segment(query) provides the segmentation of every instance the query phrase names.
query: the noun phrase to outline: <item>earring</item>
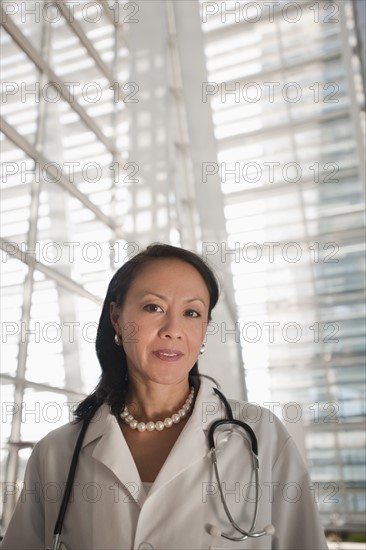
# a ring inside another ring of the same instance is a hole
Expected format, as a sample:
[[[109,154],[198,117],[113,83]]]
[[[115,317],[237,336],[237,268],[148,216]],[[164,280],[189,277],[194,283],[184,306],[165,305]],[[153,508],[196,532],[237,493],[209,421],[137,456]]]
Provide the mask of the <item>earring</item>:
[[[204,353],[205,349],[205,344],[203,343],[200,349],[200,352],[198,352],[202,355]]]
[[[114,337],[114,341],[117,346],[121,347],[121,343],[119,337],[117,333],[115,333]]]

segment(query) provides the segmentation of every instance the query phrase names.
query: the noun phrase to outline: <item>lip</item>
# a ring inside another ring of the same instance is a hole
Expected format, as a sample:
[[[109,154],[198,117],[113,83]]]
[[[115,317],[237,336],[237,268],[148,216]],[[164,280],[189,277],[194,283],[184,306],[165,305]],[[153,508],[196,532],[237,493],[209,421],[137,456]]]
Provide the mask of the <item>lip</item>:
[[[173,349],[160,349],[158,350],[154,350],[153,353],[156,357],[163,361],[176,361],[180,359],[183,355],[181,351]]]

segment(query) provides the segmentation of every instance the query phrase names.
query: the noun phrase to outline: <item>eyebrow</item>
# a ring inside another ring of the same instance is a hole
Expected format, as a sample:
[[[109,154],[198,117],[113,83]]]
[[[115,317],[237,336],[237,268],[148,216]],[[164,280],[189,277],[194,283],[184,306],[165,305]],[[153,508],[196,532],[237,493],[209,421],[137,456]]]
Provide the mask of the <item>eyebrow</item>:
[[[161,294],[154,292],[146,290],[141,292],[141,298],[145,297],[147,295],[152,295],[157,297],[165,301],[167,301],[167,297]],[[202,298],[198,297],[191,297],[193,298],[188,298],[184,300],[184,303],[188,303],[196,301],[200,301],[205,307],[207,305],[205,301]]]

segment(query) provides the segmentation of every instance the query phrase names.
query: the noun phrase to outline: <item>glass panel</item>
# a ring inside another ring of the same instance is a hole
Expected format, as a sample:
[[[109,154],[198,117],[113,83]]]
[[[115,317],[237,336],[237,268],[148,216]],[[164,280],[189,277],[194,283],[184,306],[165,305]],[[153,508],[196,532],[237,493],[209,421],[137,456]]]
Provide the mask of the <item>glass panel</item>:
[[[20,437],[22,441],[31,442],[37,442],[50,431],[57,428],[70,421],[70,409],[68,406],[68,401],[66,395],[49,391],[35,391],[31,389],[26,389],[24,395],[24,400],[22,404],[21,418],[22,420]]]

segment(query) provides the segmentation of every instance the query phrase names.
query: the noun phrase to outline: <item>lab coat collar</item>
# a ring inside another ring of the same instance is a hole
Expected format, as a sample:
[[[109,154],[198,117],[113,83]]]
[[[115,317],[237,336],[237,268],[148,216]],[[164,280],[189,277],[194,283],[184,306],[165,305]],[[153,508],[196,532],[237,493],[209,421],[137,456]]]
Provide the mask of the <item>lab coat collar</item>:
[[[184,471],[194,465],[197,461],[201,460],[208,455],[209,451],[207,436],[209,425],[220,417],[220,401],[214,393],[212,387],[212,382],[206,379],[201,377],[199,391],[196,400],[194,408],[188,421],[177,440],[158,475],[150,491],[149,495],[158,490]]]
[[[210,424],[223,416],[223,412],[220,400],[213,391],[213,382],[201,377],[199,390],[194,408],[188,421],[177,440],[158,475],[148,495],[157,491],[181,473],[209,454],[207,439],[207,434]],[[137,469],[127,444],[124,438],[117,421],[111,413],[108,405],[104,404],[99,409],[89,426],[84,439],[82,449],[99,438],[93,451],[92,456],[111,470],[130,493],[132,498],[141,506],[146,499],[146,495]]]
[[[88,445],[95,440],[103,436],[110,431],[114,431],[115,427],[119,429],[118,423],[116,419],[110,412],[110,408],[107,404],[103,404],[98,410],[92,419],[89,425],[87,430],[82,444],[82,449]]]
[[[141,481],[138,471],[127,444],[124,438],[116,418],[110,412],[110,408],[107,404],[103,404],[99,409],[90,424],[86,433],[82,448],[84,448],[95,440],[99,439],[96,444],[92,453],[92,457],[107,467],[125,487],[130,494],[132,499],[138,502],[139,496],[143,493]]]

